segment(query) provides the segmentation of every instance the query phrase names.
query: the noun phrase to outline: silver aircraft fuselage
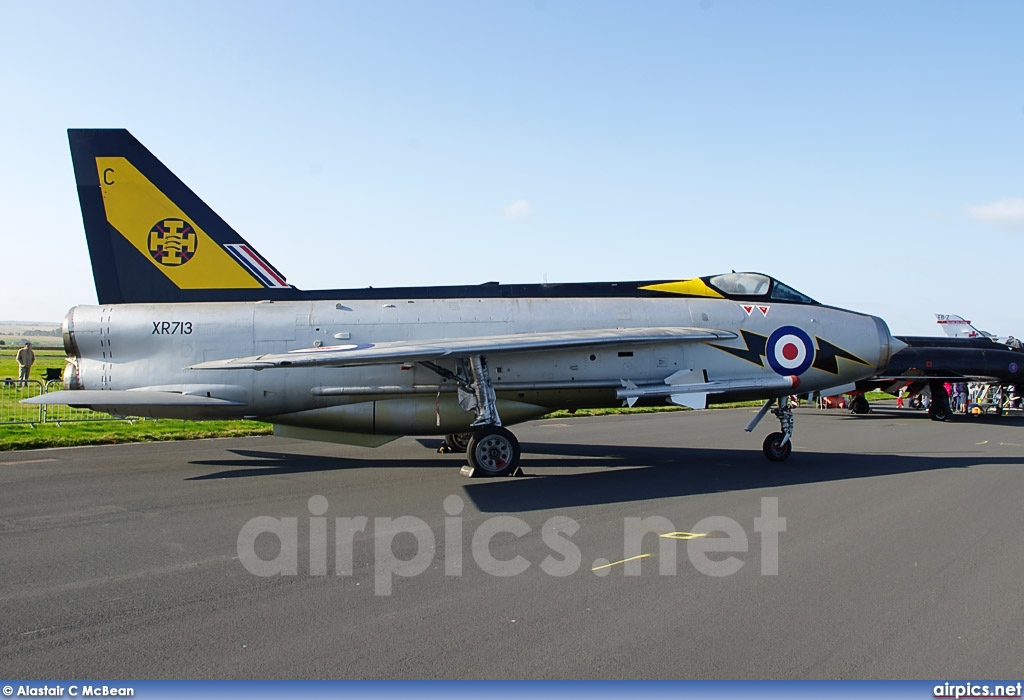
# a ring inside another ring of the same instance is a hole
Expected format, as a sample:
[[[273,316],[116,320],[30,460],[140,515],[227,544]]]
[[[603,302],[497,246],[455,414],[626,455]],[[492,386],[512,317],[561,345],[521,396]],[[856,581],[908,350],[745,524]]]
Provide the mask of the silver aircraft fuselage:
[[[885,323],[875,317],[828,307],[771,302],[767,312],[733,300],[686,298],[408,298],[367,300],[228,302],[76,306],[64,320],[64,338],[70,361],[64,378],[67,390],[155,391],[222,400],[208,405],[125,405],[123,413],[160,418],[214,419],[250,417],[285,426],[381,435],[442,434],[467,430],[474,417],[457,403],[456,383],[417,362],[342,366],[296,366],[264,370],[195,369],[194,365],[247,356],[326,351],[401,341],[540,333],[603,328],[623,329],[677,326],[734,331],[716,341],[617,345],[489,354],[487,359],[503,422],[518,423],[558,409],[623,405],[622,389],[626,382],[641,388],[664,387],[668,378],[686,369],[706,374],[708,403],[812,392],[870,377],[889,362],[892,341]],[[815,365],[798,375],[771,365],[766,354],[774,352],[785,361],[784,348],[749,349],[741,331],[765,337],[788,325],[812,335]],[[864,362],[838,358],[821,363],[822,340]],[[454,360],[442,359],[436,363],[454,374],[459,370]]]

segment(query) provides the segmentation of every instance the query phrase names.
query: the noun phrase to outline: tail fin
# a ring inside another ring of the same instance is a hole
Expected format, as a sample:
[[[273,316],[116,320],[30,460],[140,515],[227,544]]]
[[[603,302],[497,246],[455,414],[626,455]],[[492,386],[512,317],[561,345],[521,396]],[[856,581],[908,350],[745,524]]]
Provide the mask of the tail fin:
[[[935,314],[937,321],[947,336],[957,338],[976,338],[991,337],[991,335],[975,328],[970,322],[957,315]]]
[[[297,291],[287,285],[286,279],[134,137],[125,129],[68,129],[68,136],[99,304],[150,302],[206,301],[233,301],[288,298]]]

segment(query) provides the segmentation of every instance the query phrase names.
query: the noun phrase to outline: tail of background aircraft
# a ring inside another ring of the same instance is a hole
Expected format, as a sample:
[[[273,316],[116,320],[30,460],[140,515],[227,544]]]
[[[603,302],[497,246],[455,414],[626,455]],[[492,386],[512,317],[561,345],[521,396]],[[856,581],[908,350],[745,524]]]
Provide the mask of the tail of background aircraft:
[[[194,301],[236,301],[290,298],[296,290],[288,285],[284,277],[135,138],[125,129],[69,129],[68,136],[99,304]]]
[[[935,314],[937,321],[947,336],[957,338],[995,338],[992,334],[976,329],[970,322],[957,315]]]

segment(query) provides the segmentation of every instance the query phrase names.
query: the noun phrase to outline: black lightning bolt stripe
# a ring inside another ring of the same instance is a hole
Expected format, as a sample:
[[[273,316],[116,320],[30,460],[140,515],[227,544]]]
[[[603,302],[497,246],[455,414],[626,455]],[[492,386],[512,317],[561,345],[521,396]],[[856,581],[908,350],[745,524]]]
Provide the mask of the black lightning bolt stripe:
[[[870,366],[869,363],[834,345],[825,340],[815,336],[815,340],[818,347],[812,367],[819,370],[835,375],[839,375],[838,362],[838,358],[849,360],[863,365]]]
[[[739,330],[746,347],[742,349],[729,347],[715,344],[710,344],[714,347],[729,353],[744,360],[762,367],[764,366],[762,359],[766,352],[767,336],[761,335],[744,330]]]

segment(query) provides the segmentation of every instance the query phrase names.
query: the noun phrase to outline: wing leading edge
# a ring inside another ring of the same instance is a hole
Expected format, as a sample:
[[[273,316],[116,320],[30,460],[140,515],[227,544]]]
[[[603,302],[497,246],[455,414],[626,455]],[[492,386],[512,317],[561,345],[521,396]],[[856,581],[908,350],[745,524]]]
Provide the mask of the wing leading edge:
[[[269,354],[212,361],[192,365],[191,369],[211,370],[240,369],[257,370],[288,367],[340,367],[425,361],[454,356],[467,356],[491,353],[511,354],[572,348],[710,341],[736,338],[737,334],[729,331],[682,327],[656,327],[648,328],[579,330],[440,339],[417,341],[397,341],[329,346],[296,350],[286,353]]]

